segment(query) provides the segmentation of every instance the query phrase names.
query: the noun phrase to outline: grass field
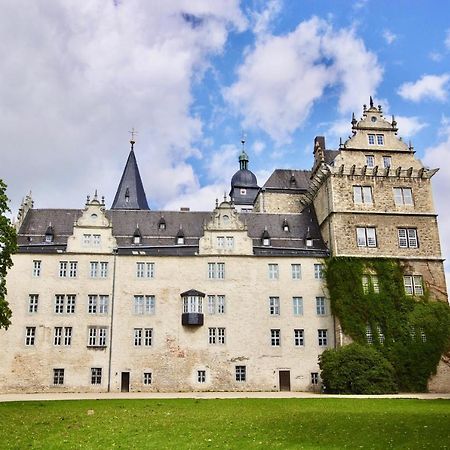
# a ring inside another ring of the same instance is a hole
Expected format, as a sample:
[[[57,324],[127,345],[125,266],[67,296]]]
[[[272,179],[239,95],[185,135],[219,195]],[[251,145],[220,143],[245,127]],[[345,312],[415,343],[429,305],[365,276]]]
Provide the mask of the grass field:
[[[310,448],[375,448],[379,449],[396,448],[425,448],[429,449],[450,448],[450,400],[377,399],[234,399],[212,400],[185,399],[169,400],[85,400],[0,403],[0,449],[16,448],[67,449],[77,448],[96,449],[143,449],[147,448],[168,449],[227,448]]]

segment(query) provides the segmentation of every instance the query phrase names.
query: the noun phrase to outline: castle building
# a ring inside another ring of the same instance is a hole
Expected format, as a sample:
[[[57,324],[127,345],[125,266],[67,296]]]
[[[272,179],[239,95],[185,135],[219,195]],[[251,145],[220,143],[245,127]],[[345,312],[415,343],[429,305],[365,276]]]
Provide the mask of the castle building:
[[[426,286],[436,299],[446,300],[445,280],[430,181],[436,170],[426,169],[414,155],[414,150],[398,138],[395,120],[388,122],[372,103],[359,121],[352,119],[353,136],[336,150],[326,150],[324,137],[314,139],[314,164],[312,170],[276,169],[260,189],[254,174],[248,169],[249,158],[244,149],[239,157],[239,169],[231,180],[230,200],[217,201],[211,212],[177,211],[150,211],[132,146],[112,207],[107,211],[103,197],[88,197],[83,209],[36,209],[28,197],[20,210],[18,228],[19,249],[7,278],[8,300],[13,311],[12,326],[0,332],[0,345],[5,349],[0,370],[0,389],[4,392],[67,391],[201,391],[316,390],[320,388],[318,357],[323,350],[349,342],[331,312],[323,272],[327,256],[392,257],[407,262],[410,272],[404,277],[406,293],[420,296]],[[433,390],[450,390],[450,378],[443,363],[429,385]]]

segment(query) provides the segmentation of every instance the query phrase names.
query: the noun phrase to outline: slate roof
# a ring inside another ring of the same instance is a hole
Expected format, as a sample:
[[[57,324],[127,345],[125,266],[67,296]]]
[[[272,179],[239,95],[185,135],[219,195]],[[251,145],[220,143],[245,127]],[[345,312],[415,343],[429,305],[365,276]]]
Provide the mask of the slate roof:
[[[117,241],[119,254],[128,254],[171,255],[175,256],[194,255],[198,252],[199,239],[203,236],[204,224],[210,221],[212,212],[192,212],[129,210],[110,210],[105,213],[111,221],[113,234]],[[328,252],[321,237],[315,213],[311,207],[307,207],[299,214],[289,214],[243,213],[239,216],[248,228],[248,235],[253,239],[254,255],[282,255],[291,254],[315,256],[327,256]],[[81,216],[82,210],[62,209],[30,209],[18,233],[19,252],[40,253],[55,252],[65,250],[66,239],[72,234],[74,221]],[[55,232],[54,243],[44,243],[45,233],[50,221]],[[271,238],[271,246],[263,246],[261,238],[264,230],[267,230]],[[142,237],[140,244],[133,244],[133,236],[138,225]],[[176,245],[176,237],[181,228],[185,237],[185,244]],[[306,247],[305,240],[308,230],[314,241],[314,247]],[[165,230],[161,230],[158,225],[163,216],[166,226]],[[286,218],[290,231],[283,231],[283,225]]]
[[[327,164],[331,164],[340,152],[339,150],[325,150],[324,153],[324,162]]]
[[[274,171],[264,185],[265,190],[288,191],[307,191],[310,184],[311,171],[309,170],[274,169]]]

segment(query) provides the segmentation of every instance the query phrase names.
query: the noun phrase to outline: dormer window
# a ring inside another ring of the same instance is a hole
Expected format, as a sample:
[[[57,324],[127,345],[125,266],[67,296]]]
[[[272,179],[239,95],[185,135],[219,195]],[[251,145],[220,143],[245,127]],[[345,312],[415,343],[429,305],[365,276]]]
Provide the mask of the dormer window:
[[[166,223],[164,218],[162,216],[158,223],[158,229],[162,231],[165,230],[166,230]]]
[[[141,244],[141,238],[142,236],[139,227],[137,227],[133,235],[133,243],[136,244]]]
[[[269,246],[271,245],[271,241],[270,236],[267,230],[268,229],[265,229],[262,235],[261,241],[262,239],[262,244],[265,246]]]
[[[48,243],[52,243],[54,239],[54,230],[52,226],[50,225],[49,225],[45,233],[45,242]]]
[[[311,237],[307,237],[309,238],[306,238],[306,246],[308,247],[312,247],[313,245],[313,239]]]
[[[283,231],[288,232],[290,231],[288,222],[286,218],[285,218],[283,222],[283,223],[282,227]]]
[[[127,186],[125,193],[125,202],[128,203],[129,203],[130,197],[129,189]]]
[[[179,245],[184,245],[185,243],[185,239],[183,229],[182,231],[181,227],[177,234],[176,239],[176,244]]]

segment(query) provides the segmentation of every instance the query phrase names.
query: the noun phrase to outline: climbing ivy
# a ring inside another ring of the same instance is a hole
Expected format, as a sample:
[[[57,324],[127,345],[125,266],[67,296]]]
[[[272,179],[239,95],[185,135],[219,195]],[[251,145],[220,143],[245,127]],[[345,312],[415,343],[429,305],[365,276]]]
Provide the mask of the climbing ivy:
[[[403,277],[406,269],[398,259],[378,259],[338,257],[328,259],[326,266],[326,279],[330,297],[332,313],[338,317],[343,333],[351,337],[353,341],[362,345],[370,345],[392,364],[395,370],[397,385],[401,391],[426,391],[429,377],[436,372],[441,355],[450,350],[450,309],[447,302],[433,300],[425,288],[423,296],[412,296],[405,293]],[[367,343],[367,329],[371,330],[372,344]],[[368,283],[363,287],[363,275]]]

